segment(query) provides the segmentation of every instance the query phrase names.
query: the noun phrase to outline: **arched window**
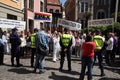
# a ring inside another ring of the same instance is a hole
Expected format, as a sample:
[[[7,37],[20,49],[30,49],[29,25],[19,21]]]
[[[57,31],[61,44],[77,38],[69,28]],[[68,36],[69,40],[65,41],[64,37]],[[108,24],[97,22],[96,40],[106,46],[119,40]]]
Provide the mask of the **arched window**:
[[[53,13],[53,9],[50,9],[49,12],[52,13]]]
[[[97,14],[97,19],[104,19],[105,17],[105,12],[101,11],[100,10]]]
[[[56,13],[59,13],[59,10],[55,10]]]

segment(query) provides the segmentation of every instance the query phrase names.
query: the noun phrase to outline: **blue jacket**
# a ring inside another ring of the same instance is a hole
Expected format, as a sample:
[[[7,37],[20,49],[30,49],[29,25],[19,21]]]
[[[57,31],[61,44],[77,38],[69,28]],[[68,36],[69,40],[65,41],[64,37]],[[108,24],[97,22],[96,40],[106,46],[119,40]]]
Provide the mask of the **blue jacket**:
[[[21,44],[21,40],[19,36],[15,31],[14,33],[10,34],[10,39],[11,47],[17,47]]]
[[[4,45],[4,43],[2,39],[0,39],[0,45]]]
[[[36,39],[35,44],[36,42],[36,47],[38,47],[40,45],[45,46],[43,47],[48,48],[49,39],[47,34],[43,31],[41,31],[36,34]]]
[[[2,39],[0,39],[0,53],[3,53],[4,51],[4,43]]]

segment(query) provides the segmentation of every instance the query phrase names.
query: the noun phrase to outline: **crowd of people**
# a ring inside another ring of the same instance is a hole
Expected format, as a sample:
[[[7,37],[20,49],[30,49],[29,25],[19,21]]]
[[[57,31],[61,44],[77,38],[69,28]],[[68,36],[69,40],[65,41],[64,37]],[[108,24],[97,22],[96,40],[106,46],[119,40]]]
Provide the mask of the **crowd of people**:
[[[80,33],[76,31],[72,31],[66,28],[65,28],[63,32],[54,31],[53,33],[50,32],[43,28],[40,30],[39,30],[36,28],[35,28],[33,33],[27,32],[27,34],[26,36],[22,30],[19,34],[17,28],[13,28],[11,32],[7,33],[8,32],[4,31],[1,39],[0,40],[0,65],[3,65],[4,55],[10,53],[11,55],[11,66],[14,66],[19,67],[23,65],[20,63],[20,59],[29,55],[31,56],[30,66],[34,68],[33,72],[35,72],[37,71],[37,67],[39,67],[39,73],[43,73],[45,72],[44,68],[45,56],[47,56],[42,53],[43,51],[39,48],[42,48],[47,51],[47,49],[49,49],[49,53],[47,54],[52,54],[53,58],[52,57],[53,62],[57,62],[57,60],[60,60],[60,66],[59,71],[63,71],[63,67],[65,58],[65,56],[67,56],[68,66],[68,71],[70,71],[72,70],[71,63],[71,55],[75,55],[75,57],[80,59],[82,61],[81,68],[81,72],[79,80],[84,80],[84,78],[86,67],[88,68],[87,70],[88,80],[92,80],[92,70],[94,67],[96,59],[98,59],[99,67],[101,72],[100,76],[105,76],[104,69],[103,61],[103,57],[105,57],[105,61],[108,66],[110,66],[113,61],[114,63],[116,54],[119,54],[120,56],[120,38],[116,35],[118,34],[109,32],[105,35],[102,34],[100,30],[96,30],[94,33],[88,32],[90,33]],[[16,56],[16,64],[15,66],[14,59]]]

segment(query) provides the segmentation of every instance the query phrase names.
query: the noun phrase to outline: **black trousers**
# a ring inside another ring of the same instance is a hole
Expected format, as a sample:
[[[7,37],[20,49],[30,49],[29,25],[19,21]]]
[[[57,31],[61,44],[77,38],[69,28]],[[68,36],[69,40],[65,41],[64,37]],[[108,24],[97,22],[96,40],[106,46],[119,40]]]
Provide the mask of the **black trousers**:
[[[0,44],[0,65],[4,64],[3,63],[4,55],[4,46]]]
[[[94,61],[94,65],[97,58],[98,59],[99,67],[101,71],[101,75],[102,74],[104,73],[103,60],[103,55],[101,50],[99,51],[95,51]]]
[[[20,48],[18,47],[12,47],[11,50],[11,64],[14,65],[14,59],[16,56],[16,62],[18,66],[20,63],[19,61],[20,57]]]
[[[3,64],[4,54],[3,52],[0,52],[0,65],[2,65]]]
[[[71,54],[70,49],[65,52],[64,53],[64,49],[62,49],[60,56],[61,54],[60,67],[61,71],[62,70],[65,58],[65,55],[67,55],[68,66],[68,70],[71,70]]]
[[[112,50],[108,50],[106,51],[105,60],[106,64],[110,65],[110,59],[112,62],[113,58]]]
[[[32,51],[31,56],[31,66],[33,66],[34,62],[34,56],[36,52],[36,48],[31,48]]]
[[[20,57],[24,57],[25,47],[20,47]]]

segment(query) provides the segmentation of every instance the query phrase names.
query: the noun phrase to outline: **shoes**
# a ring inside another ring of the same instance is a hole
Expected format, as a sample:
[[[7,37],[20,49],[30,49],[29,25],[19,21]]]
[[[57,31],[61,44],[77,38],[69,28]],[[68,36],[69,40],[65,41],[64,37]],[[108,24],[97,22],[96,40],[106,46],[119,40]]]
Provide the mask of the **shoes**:
[[[4,63],[0,63],[0,65],[4,65]]]
[[[17,67],[23,66],[23,64],[18,64]]]
[[[33,64],[31,64],[31,67],[33,67]]]
[[[52,61],[55,63],[56,63],[56,61]]]
[[[63,71],[60,67],[59,71],[62,72]]]
[[[104,72],[103,74],[102,72],[100,76],[105,76]]]
[[[12,67],[16,65],[12,64],[11,67],[12,65]]]
[[[45,73],[45,71],[39,71],[39,74],[41,74]]]
[[[35,70],[34,68],[33,73],[36,73],[36,69]]]
[[[88,75],[88,71],[84,74]]]
[[[71,70],[72,69],[68,69],[69,73]]]

